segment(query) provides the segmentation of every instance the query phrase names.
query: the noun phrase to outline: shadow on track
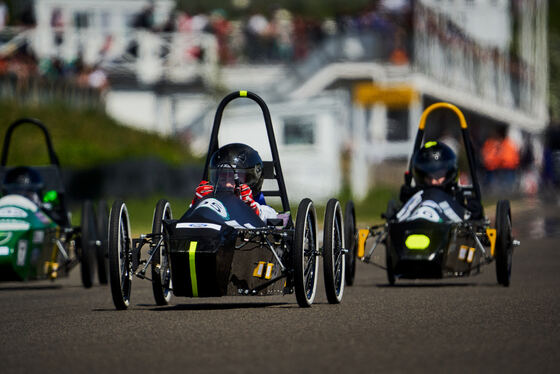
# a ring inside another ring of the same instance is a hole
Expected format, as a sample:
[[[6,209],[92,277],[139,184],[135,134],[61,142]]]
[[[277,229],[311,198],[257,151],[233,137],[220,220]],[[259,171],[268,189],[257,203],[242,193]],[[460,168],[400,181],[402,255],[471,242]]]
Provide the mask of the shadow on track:
[[[378,284],[374,287],[381,288],[436,288],[459,287],[475,287],[479,284],[471,283],[460,283],[444,282],[442,283],[399,283],[394,285],[386,284]]]
[[[14,286],[0,287],[0,292],[7,291],[24,291],[45,290],[60,289],[64,287],[61,285],[24,285],[20,286]]]
[[[259,302],[255,303],[230,303],[222,304],[208,303],[186,304],[182,304],[164,307],[160,307],[149,309],[155,311],[166,311],[189,310],[193,311],[198,310],[222,310],[245,309],[257,309],[270,307],[290,305],[289,303],[273,302]],[[294,305],[297,307],[297,304]]]

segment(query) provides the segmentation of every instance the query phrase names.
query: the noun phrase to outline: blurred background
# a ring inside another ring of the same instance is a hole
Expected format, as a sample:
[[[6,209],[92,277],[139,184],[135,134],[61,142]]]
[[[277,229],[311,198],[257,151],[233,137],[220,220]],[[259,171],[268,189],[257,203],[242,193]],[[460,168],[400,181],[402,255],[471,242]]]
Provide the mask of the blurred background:
[[[200,179],[215,110],[223,95],[236,90],[250,90],[263,97],[270,107],[289,197],[294,206],[304,196],[323,203],[331,196],[359,201],[362,208],[379,216],[390,196],[397,197],[422,111],[433,102],[448,101],[460,107],[466,115],[477,154],[477,169],[483,183],[483,197],[557,195],[560,177],[560,2],[541,0],[258,0],[0,0],[0,132],[19,116],[35,116],[47,124],[60,159],[70,200],[120,197],[135,200],[140,207],[149,198],[149,215],[157,195],[175,199],[186,208]],[[247,100],[236,100],[225,112],[220,143],[245,142],[259,151],[265,160],[271,158],[260,108]],[[15,134],[9,164],[34,164],[48,157],[40,134],[30,131]],[[427,123],[428,138],[443,140],[465,158],[457,119],[451,113],[435,112]],[[466,172],[460,180],[468,184]]]

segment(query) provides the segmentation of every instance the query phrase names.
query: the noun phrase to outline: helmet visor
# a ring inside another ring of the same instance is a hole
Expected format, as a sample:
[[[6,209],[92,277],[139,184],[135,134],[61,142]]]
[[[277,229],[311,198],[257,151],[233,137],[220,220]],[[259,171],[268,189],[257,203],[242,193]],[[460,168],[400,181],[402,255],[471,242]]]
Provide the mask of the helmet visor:
[[[249,172],[253,169],[236,169],[228,166],[208,170],[210,182],[214,185],[216,191],[232,191],[237,186],[245,184],[252,188],[256,181],[253,173]]]

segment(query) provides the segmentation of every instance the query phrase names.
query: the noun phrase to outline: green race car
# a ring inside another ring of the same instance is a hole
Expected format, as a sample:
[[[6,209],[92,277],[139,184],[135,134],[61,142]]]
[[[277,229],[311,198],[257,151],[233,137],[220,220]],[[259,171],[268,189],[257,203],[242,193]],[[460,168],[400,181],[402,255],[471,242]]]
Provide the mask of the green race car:
[[[47,129],[41,122],[35,119],[25,118],[16,121],[9,126],[5,135],[0,166],[1,195],[0,202],[0,281],[22,281],[42,279],[54,279],[67,275],[72,268],[80,263],[82,283],[87,288],[92,286],[96,262],[100,284],[108,283],[107,267],[108,263],[106,240],[108,215],[106,202],[99,203],[97,219],[91,202],[87,201],[83,203],[80,227],[71,226],[70,217],[64,199],[65,195],[58,158],[53,149],[51,139]],[[13,131],[25,124],[39,128],[44,135],[50,161],[50,165],[7,167],[8,152]]]

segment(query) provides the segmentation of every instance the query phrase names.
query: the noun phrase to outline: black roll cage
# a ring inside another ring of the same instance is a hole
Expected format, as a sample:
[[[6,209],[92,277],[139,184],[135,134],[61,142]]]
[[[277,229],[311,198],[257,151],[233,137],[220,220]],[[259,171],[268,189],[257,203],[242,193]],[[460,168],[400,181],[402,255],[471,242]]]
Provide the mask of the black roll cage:
[[[6,166],[8,157],[9,148],[11,141],[11,137],[14,130],[18,127],[24,124],[30,124],[35,126],[39,128],[43,133],[47,147],[48,152],[50,161],[51,164],[60,167],[59,160],[53,148],[51,138],[49,133],[46,127],[42,122],[37,119],[33,118],[22,118],[13,122],[8,128],[5,135],[3,145],[2,151],[1,166]]]
[[[249,98],[258,104],[261,109],[264,119],[273,160],[271,161],[263,161],[264,167],[263,173],[265,179],[275,179],[278,184],[278,190],[274,190],[262,191],[264,196],[275,196],[280,197],[282,204],[282,208],[284,212],[290,211],[289,203],[278,151],[269,110],[265,102],[257,95],[250,91],[245,91],[241,90],[230,93],[223,99],[218,106],[214,119],[211,136],[203,174],[203,180],[208,180],[209,166],[211,156],[219,149],[218,140],[218,134],[221,123],[223,112],[228,103],[238,98]]]

